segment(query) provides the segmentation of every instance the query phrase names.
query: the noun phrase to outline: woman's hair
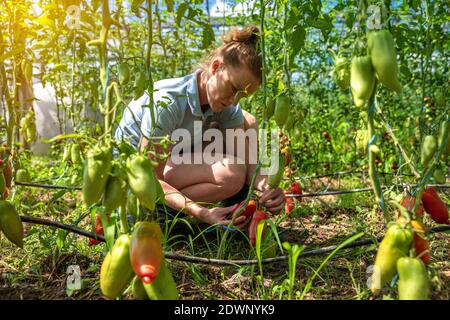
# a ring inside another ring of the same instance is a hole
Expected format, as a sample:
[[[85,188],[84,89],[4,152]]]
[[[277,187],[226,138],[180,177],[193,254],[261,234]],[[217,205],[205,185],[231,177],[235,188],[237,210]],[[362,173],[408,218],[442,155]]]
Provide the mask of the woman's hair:
[[[243,65],[247,66],[252,73],[260,80],[262,79],[262,59],[260,51],[260,32],[258,27],[251,25],[243,29],[239,30],[235,27],[232,27],[229,33],[223,36],[222,35],[223,44],[214,51],[209,57],[208,62],[217,56],[221,56],[226,64],[235,67],[239,67]],[[200,66],[202,69],[207,71],[208,64],[205,63]]]

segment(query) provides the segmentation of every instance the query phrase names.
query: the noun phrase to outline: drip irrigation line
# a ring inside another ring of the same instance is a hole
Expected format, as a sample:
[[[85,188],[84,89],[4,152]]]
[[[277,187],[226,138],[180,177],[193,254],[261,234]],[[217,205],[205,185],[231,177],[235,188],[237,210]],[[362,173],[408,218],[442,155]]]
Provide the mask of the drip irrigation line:
[[[83,229],[73,226],[69,225],[59,222],[45,219],[21,215],[20,217],[23,222],[42,225],[51,226],[61,229],[69,231],[73,233],[77,234],[94,239],[105,242],[105,238],[101,235],[97,235],[94,233],[86,231]]]
[[[327,177],[332,177],[341,175],[354,174],[367,174],[368,176],[368,171],[364,171],[360,170],[361,171],[345,171],[332,173],[320,175],[306,177],[298,178],[298,180],[305,179],[303,180],[317,179]],[[381,175],[398,175],[394,173],[384,172],[377,172]],[[413,174],[401,174],[397,176],[411,177],[415,177],[414,176]]]
[[[297,198],[312,197],[331,196],[336,195],[354,193],[367,192],[371,192],[374,190],[371,188],[363,188],[359,189],[345,190],[341,190],[319,193],[312,193],[297,195],[299,194],[285,194],[286,199],[287,198]],[[450,185],[428,184],[428,186],[440,189],[449,189]],[[394,186],[402,188],[409,187],[417,187],[417,185],[392,185]],[[389,187],[383,186],[382,189],[386,189]]]
[[[16,185],[31,187],[45,188],[48,189],[61,189],[76,190],[80,190],[83,188],[79,186],[67,186],[51,185],[35,183],[21,182],[15,182]]]
[[[251,260],[226,260],[183,255],[175,253],[165,252],[164,256],[169,259],[193,263],[215,265],[257,265],[259,261],[255,259]],[[81,235],[104,242],[105,242],[105,238],[103,236],[92,233],[79,228],[62,223],[45,219],[21,215],[20,218],[24,222],[56,227],[62,229]],[[371,244],[375,244],[375,240],[380,243],[384,236],[380,236],[376,238],[359,240],[343,246],[342,249],[348,249]],[[339,245],[333,245],[325,247],[303,252],[299,255],[302,257],[324,254],[334,251]],[[289,256],[284,255],[276,257],[264,259],[260,260],[262,264],[267,264],[284,261],[288,260]],[[442,225],[430,229],[429,233],[436,233],[450,231],[450,225]]]
[[[299,195],[293,194],[286,194],[285,196],[288,198],[295,198],[314,197],[329,196],[343,194],[356,193],[365,192],[369,192],[373,190],[372,188],[360,188],[362,189],[341,190],[319,193],[311,193]],[[30,187],[35,187],[51,189],[61,189],[76,190],[80,190],[83,188],[76,186],[69,186],[47,185],[42,184],[19,182],[14,183],[18,185]],[[441,189],[446,189],[450,188],[450,185],[428,184],[428,186]],[[404,185],[397,184],[393,186],[404,188],[407,186],[412,187],[417,187],[417,185]],[[385,189],[389,187],[383,186],[382,189]]]

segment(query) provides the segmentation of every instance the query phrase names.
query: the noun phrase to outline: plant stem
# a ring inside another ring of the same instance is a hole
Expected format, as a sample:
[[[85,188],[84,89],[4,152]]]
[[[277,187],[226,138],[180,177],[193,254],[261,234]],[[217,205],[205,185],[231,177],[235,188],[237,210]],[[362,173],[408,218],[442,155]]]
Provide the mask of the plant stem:
[[[232,228],[234,226],[234,222],[237,217],[239,217],[242,212],[246,206],[245,204],[249,201],[252,194],[253,194],[255,181],[259,173],[261,165],[259,162],[253,174],[248,193],[246,198],[244,202],[244,204],[236,214],[233,214],[232,220],[228,227]],[[230,229],[226,229],[224,233],[220,242],[217,257],[217,259],[221,259],[223,255],[225,247],[225,243],[228,236],[229,230]]]
[[[387,123],[379,107],[378,108],[378,103],[376,103],[377,112],[380,117],[382,121],[381,121],[383,125],[394,142],[394,143],[401,153],[406,162],[409,166],[413,174],[419,179],[420,175],[416,170],[413,164],[411,159],[408,156],[400,144],[394,133],[392,129]]]
[[[156,123],[154,106],[153,93],[153,82],[151,68],[151,59],[153,40],[153,35],[152,24],[153,26],[151,0],[147,0],[147,17],[148,33],[147,42],[146,65],[146,69],[149,81],[148,92],[149,90],[149,105],[151,114],[152,128],[156,128]]]
[[[262,125],[263,130],[268,126],[268,122],[265,115],[267,108],[267,100],[266,77],[266,63],[265,40],[265,11],[264,0],[260,0],[260,7],[261,5],[260,16],[261,48],[262,70],[261,86],[263,93],[263,107],[262,118],[263,120]]]
[[[390,219],[388,212],[387,212],[380,183],[376,168],[376,164],[375,161],[376,155],[374,151],[371,147],[372,142],[369,142],[368,149],[368,167],[369,175],[376,200],[378,204],[381,208],[383,213],[386,225],[389,223]],[[368,135],[370,141],[375,138],[374,117],[375,112],[375,108],[374,104],[376,93],[376,88],[377,84],[375,82],[374,90],[367,104],[368,112]]]

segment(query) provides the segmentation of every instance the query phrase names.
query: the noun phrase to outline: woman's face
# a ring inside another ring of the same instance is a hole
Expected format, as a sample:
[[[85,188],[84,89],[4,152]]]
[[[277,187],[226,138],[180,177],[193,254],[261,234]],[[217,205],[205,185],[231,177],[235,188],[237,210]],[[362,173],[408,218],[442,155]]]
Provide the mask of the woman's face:
[[[215,59],[211,65],[211,75],[207,82],[206,88],[206,92],[209,104],[213,112],[220,112],[231,105],[236,105],[240,99],[254,93],[258,88],[260,84],[259,80],[251,72],[246,66],[235,68],[220,61]]]

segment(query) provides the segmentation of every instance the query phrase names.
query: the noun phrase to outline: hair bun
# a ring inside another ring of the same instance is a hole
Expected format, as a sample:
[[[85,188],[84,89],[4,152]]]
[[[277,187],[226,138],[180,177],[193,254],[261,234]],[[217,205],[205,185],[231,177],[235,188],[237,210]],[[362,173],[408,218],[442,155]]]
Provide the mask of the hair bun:
[[[260,38],[260,31],[258,27],[254,25],[251,25],[243,29],[239,30],[235,27],[232,27],[229,33],[228,34],[223,36],[222,39],[224,43],[237,42],[245,42],[249,43],[256,44],[257,42]]]

